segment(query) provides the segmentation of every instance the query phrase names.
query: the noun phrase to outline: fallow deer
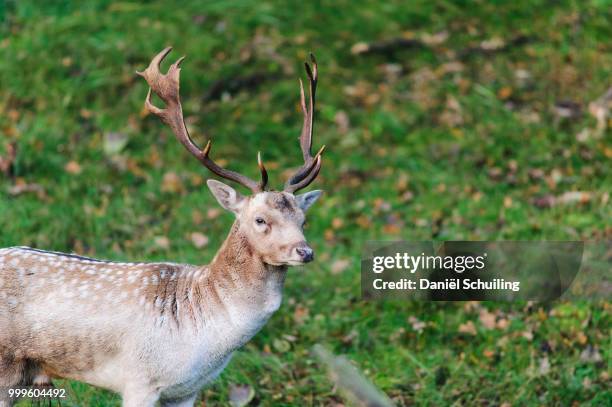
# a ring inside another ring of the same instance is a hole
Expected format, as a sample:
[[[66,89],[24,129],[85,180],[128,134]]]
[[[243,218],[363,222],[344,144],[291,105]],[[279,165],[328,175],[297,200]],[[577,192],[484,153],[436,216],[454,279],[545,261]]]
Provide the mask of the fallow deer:
[[[300,91],[304,120],[300,141],[304,163],[286,183],[282,191],[267,190],[268,175],[259,155],[260,182],[223,168],[210,159],[211,141],[202,150],[192,141],[184,122],[179,92],[180,59],[171,66],[166,74],[161,73],[160,64],[172,48],[167,48],[155,56],[144,72],[138,72],[150,86],[145,102],[146,109],[167,124],[187,150],[214,174],[249,188],[253,195],[244,196],[230,186],[215,180],[208,180],[208,186],[222,207],[234,213],[235,220],[229,234],[210,264],[202,266],[171,263],[125,263],[96,260],[79,256],[19,247],[0,250],[0,388],[49,382],[54,377],[74,379],[120,393],[125,407],[152,407],[158,400],[162,406],[192,406],[201,388],[215,379],[229,362],[232,353],[257,333],[280,306],[282,290],[288,266],[304,264],[313,260],[313,251],[306,241],[303,232],[305,212],[320,196],[321,190],[294,195],[313,181],[321,168],[322,147],[313,157],[311,149],[317,78],[317,63],[312,55],[312,65],[305,63],[309,84],[309,103],[307,107],[301,80]],[[157,108],[151,101],[152,91],[165,103],[165,108]],[[0,405],[11,403],[6,393],[0,396]]]

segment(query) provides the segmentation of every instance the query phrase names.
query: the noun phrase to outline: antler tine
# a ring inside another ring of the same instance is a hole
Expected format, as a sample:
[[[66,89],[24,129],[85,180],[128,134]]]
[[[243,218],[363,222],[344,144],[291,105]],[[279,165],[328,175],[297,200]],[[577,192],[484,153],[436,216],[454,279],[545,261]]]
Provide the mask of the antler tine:
[[[300,102],[304,117],[304,121],[300,138],[300,145],[303,155],[304,163],[298,170],[285,184],[285,191],[289,191],[294,192],[306,186],[313,181],[319,171],[314,168],[318,165],[320,170],[321,155],[326,147],[324,145],[313,158],[311,154],[316,89],[318,78],[318,68],[316,60],[313,54],[310,55],[312,66],[307,62],[304,63],[306,72],[309,79],[309,105],[307,109],[306,105],[305,94],[302,81],[300,78]],[[306,183],[302,182],[307,179],[310,181]],[[301,186],[295,189],[296,184]],[[314,172],[315,176],[311,176]]]
[[[268,174],[266,169],[263,163],[263,161],[261,157],[261,152],[258,152],[258,157],[257,155],[258,161],[258,166],[260,170],[261,177],[261,181],[259,187],[260,190],[263,191],[265,190],[267,185],[268,179]]]
[[[184,122],[179,90],[180,84],[180,65],[185,57],[181,57],[171,66],[166,74],[162,74],[160,70],[160,64],[173,48],[167,47],[155,56],[149,65],[144,71],[135,73],[145,78],[150,87],[145,102],[145,109],[157,116],[170,127],[181,144],[208,169],[219,176],[238,183],[248,188],[255,193],[265,190],[267,183],[267,174],[262,162],[258,159],[262,179],[259,183],[239,173],[225,169],[214,162],[209,156],[211,148],[210,139],[203,150],[194,143],[189,134]],[[152,91],[156,93],[167,106],[163,109],[156,106],[151,102]]]
[[[294,193],[301,189],[305,188],[307,186],[315,179],[319,172],[322,164],[322,159],[320,155],[317,155],[314,161],[314,164],[311,171],[309,172],[307,176],[297,183],[286,186],[284,190],[287,192]]]

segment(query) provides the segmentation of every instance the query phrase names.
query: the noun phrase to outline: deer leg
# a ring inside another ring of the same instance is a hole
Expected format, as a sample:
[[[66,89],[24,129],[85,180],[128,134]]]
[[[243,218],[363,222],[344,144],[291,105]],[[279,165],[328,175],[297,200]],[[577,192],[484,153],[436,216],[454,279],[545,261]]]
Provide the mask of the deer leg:
[[[4,349],[0,348],[0,407],[9,407],[13,405],[14,399],[12,401],[8,393],[8,388],[15,387],[21,385],[24,379],[23,375],[24,375],[25,362],[21,360],[16,360],[13,355],[6,352],[2,353]]]
[[[149,387],[145,386],[128,386],[122,394],[123,403],[122,404],[123,407],[154,407],[159,398],[159,391]]]
[[[179,400],[166,400],[168,401],[161,400],[160,405],[162,407],[193,407],[198,395],[197,393],[196,393],[186,398]]]

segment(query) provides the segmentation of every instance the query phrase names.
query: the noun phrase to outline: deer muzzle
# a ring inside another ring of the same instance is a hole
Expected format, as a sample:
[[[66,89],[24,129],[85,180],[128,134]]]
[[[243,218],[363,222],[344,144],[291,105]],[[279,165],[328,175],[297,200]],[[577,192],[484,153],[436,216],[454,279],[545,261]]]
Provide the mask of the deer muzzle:
[[[296,253],[303,263],[307,263],[312,261],[314,258],[314,253],[313,249],[304,242],[299,244],[298,244],[294,249]]]

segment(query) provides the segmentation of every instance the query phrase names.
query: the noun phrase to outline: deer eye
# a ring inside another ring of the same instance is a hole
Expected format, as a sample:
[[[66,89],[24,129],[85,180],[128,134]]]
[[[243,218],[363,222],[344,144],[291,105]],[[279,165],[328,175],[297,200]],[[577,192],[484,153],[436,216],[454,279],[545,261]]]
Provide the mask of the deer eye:
[[[257,217],[255,220],[256,224],[261,225],[265,224],[266,223],[264,219],[260,217]]]

